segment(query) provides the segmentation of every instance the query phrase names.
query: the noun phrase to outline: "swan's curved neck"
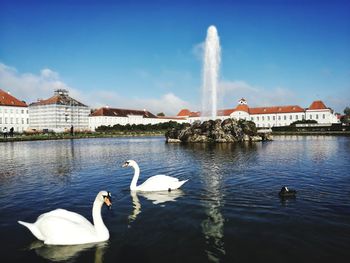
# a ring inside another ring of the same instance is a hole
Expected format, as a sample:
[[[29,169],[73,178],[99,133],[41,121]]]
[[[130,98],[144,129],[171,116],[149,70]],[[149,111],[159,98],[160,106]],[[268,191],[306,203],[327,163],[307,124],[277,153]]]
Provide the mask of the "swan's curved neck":
[[[109,232],[102,219],[101,212],[101,210],[103,203],[96,198],[93,205],[92,215],[93,219],[94,226],[97,234],[98,235],[102,237],[108,236],[109,238]]]
[[[140,170],[138,165],[136,163],[132,166],[134,169],[134,175],[130,185],[130,190],[135,190],[137,189],[137,185],[136,185],[140,174]]]

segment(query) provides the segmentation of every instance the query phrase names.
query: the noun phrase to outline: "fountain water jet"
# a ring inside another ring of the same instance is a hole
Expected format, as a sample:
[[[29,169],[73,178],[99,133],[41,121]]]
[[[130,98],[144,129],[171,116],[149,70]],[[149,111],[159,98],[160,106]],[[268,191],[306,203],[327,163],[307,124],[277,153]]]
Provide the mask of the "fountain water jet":
[[[203,62],[203,75],[202,98],[202,111],[201,115],[203,119],[216,119],[217,113],[217,93],[220,63],[221,59],[221,52],[220,43],[216,27],[212,25],[208,28],[207,33],[205,44]]]

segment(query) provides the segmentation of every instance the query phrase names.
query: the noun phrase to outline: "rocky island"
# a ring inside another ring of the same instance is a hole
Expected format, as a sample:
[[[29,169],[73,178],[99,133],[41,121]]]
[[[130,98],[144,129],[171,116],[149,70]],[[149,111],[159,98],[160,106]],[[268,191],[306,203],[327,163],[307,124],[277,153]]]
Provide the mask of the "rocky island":
[[[218,120],[196,121],[192,124],[186,124],[179,128],[174,128],[166,132],[165,136],[168,143],[180,142],[187,143],[201,143],[206,142],[223,143],[227,143],[247,141],[261,141],[272,140],[271,134],[267,133],[260,133],[258,132],[254,122],[245,120],[227,119],[223,120],[217,119]]]

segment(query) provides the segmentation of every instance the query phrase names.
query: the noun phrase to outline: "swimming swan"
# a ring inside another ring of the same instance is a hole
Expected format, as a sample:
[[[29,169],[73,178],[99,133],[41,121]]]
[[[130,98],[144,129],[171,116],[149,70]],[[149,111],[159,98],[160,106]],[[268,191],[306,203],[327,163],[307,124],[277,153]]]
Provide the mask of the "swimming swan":
[[[176,178],[164,175],[156,175],[149,178],[143,183],[142,184],[137,186],[136,184],[140,174],[140,170],[138,164],[133,160],[128,160],[121,166],[124,167],[133,167],[135,172],[132,181],[130,185],[130,190],[133,191],[168,191],[180,188],[187,180],[180,181]]]
[[[104,203],[109,207],[112,205],[111,200],[111,194],[106,191],[100,191],[97,195],[93,204],[92,214],[94,226],[84,217],[74,212],[71,212],[64,209],[57,209],[43,214],[38,217],[35,223],[29,223],[21,221],[17,222],[27,227],[35,237],[49,245],[72,245],[92,243],[105,241],[109,239],[109,232],[107,228],[104,224],[101,215],[101,208]]]

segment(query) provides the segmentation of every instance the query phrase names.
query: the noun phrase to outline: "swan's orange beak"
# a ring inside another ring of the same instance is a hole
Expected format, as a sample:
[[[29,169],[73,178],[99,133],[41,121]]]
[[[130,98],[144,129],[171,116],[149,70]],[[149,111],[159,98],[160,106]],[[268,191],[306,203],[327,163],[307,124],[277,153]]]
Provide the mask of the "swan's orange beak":
[[[111,198],[106,196],[105,198],[104,196],[104,203],[110,208],[112,205]]]

